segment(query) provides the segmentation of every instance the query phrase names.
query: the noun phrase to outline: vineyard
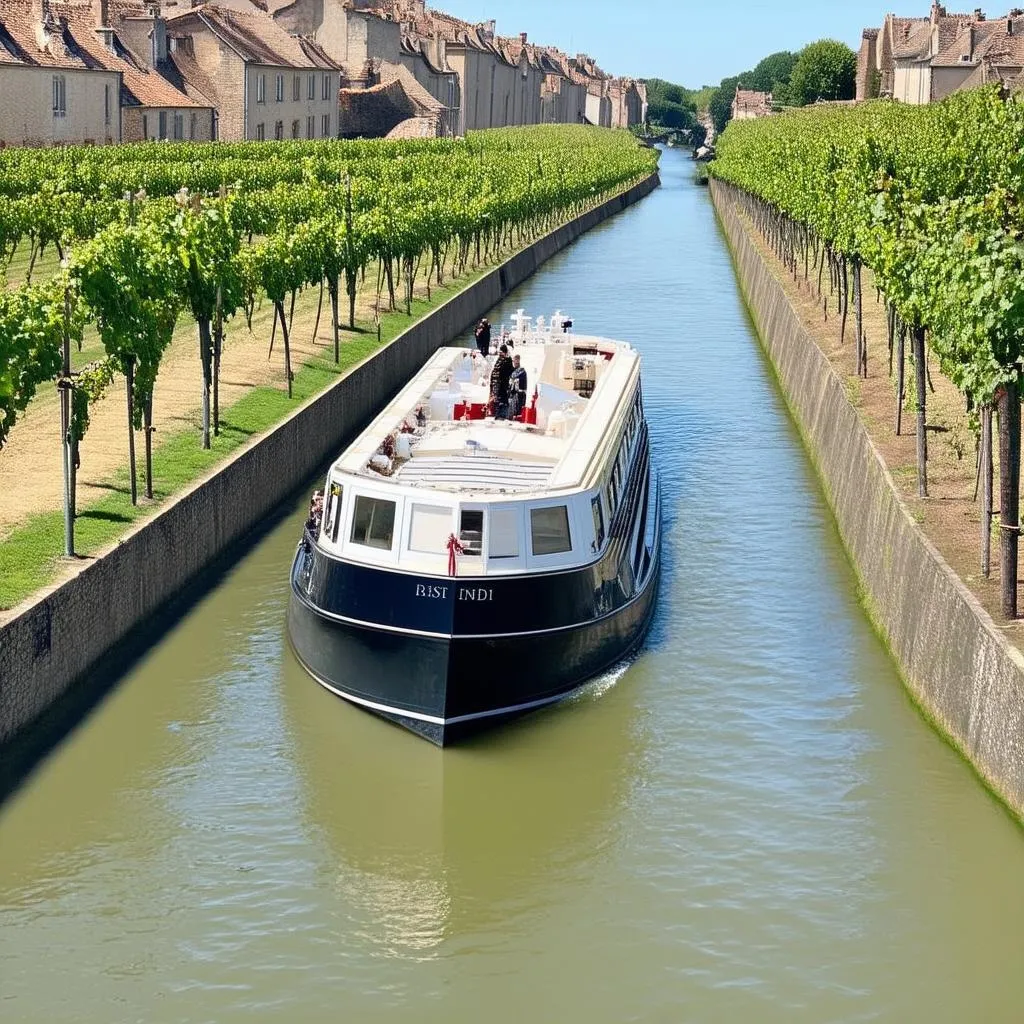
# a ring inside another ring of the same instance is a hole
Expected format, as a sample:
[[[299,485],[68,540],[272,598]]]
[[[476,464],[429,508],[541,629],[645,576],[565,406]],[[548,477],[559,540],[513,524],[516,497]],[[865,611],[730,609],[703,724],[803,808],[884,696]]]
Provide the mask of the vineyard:
[[[225,330],[231,318],[269,327],[270,352],[280,352],[282,386],[292,395],[291,337],[297,294],[318,287],[317,327],[325,295],[335,363],[339,364],[342,333],[356,329],[356,295],[371,279],[374,321],[394,310],[412,313],[415,285],[437,288],[523,244],[653,172],[657,157],[625,134],[563,126],[498,130],[450,140],[147,145],[0,151],[0,265],[9,269],[8,285],[0,290],[0,448],[18,445],[17,419],[40,388],[52,380],[61,394],[67,554],[73,553],[76,476],[93,405],[119,380],[124,384],[131,500],[137,502],[135,430],[143,431],[146,494],[152,496],[153,385],[178,323],[193,323],[202,373],[202,421],[194,443],[208,449],[220,429],[220,364]],[[103,355],[72,373],[72,354],[85,340]],[[257,315],[264,303],[272,315]]]
[[[993,515],[993,410],[998,418],[1000,577],[1003,615],[1016,618],[1020,493],[1020,380],[1024,323],[1024,103],[990,88],[955,94],[941,103],[917,107],[880,102],[850,108],[822,107],[731,125],[721,138],[711,175],[734,190],[734,196],[794,278],[802,278],[815,293],[827,319],[830,298],[844,336],[850,319],[855,373],[868,377],[868,345],[863,326],[865,267],[885,302],[889,367],[895,386],[895,430],[903,431],[903,407],[912,399],[916,413],[918,495],[928,497],[927,351],[962,395],[978,439],[978,479],[982,499],[981,569],[988,578]],[[911,370],[913,399],[908,398],[907,367]]]

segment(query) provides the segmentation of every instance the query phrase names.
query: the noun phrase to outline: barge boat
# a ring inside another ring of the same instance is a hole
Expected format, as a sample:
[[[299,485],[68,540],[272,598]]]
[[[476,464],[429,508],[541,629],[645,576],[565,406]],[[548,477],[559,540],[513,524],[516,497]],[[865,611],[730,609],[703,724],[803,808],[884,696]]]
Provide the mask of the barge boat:
[[[440,745],[561,699],[625,657],[643,640],[653,615],[660,568],[661,507],[642,401],[640,355],[626,342],[574,334],[571,321],[559,314],[531,319],[520,310],[500,336],[527,373],[527,403],[515,419],[496,419],[488,395],[493,356],[455,347],[440,348],[401,392],[330,467],[323,492],[310,514],[292,566],[288,624],[292,647],[307,672],[327,689]]]

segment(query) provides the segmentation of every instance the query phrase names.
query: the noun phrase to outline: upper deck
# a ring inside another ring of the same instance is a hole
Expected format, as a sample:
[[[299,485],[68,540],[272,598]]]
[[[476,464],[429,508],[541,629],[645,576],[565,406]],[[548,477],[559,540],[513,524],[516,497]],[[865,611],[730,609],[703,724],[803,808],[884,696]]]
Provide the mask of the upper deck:
[[[533,322],[520,311],[514,318],[513,329],[492,340],[492,353],[501,342],[509,344],[510,355],[518,355],[527,376],[527,409],[521,421],[497,420],[487,413],[490,372],[496,355],[484,359],[475,349],[441,348],[333,465],[335,475],[353,476],[401,487],[488,497],[533,495],[585,489],[600,472],[603,450],[628,406],[639,372],[639,356],[627,343],[595,337],[575,335],[560,314]]]

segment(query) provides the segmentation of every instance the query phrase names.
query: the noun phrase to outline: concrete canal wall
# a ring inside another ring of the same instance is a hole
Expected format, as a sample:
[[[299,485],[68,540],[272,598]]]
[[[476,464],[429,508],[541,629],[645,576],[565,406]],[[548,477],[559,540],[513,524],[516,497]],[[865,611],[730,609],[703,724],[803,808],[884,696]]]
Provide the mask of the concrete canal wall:
[[[886,640],[915,699],[1019,818],[1024,816],[1024,659],[916,525],[832,366],[803,327],[789,300],[749,237],[723,186],[712,182],[711,194],[732,251],[740,283],[762,344],[775,369],[787,401],[803,433],[862,586],[869,611]]]
[[[112,549],[87,563],[74,577],[33,599],[0,628],[0,744],[6,743],[62,697],[106,655],[261,522],[321,466],[396,393],[437,347],[449,343],[548,260],[584,233],[648,195],[659,183],[655,175],[545,236],[494,269],[416,323],[333,385],[123,538]]]

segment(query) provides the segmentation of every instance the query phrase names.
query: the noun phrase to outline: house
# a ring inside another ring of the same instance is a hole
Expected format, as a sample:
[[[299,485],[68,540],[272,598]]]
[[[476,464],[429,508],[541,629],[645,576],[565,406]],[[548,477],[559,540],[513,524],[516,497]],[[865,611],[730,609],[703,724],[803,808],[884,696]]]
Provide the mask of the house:
[[[102,144],[121,141],[120,95],[123,75],[92,56],[92,31],[77,23],[72,25],[40,0],[3,0],[0,15],[0,145]]]
[[[737,88],[732,105],[732,120],[738,120],[759,118],[769,116],[772,112],[773,98],[772,93]]]
[[[341,67],[313,37],[289,34],[270,14],[257,8],[206,3],[167,18],[168,60],[189,96],[206,96],[217,109],[217,138],[228,141],[337,138]]]
[[[989,20],[980,8],[968,13],[949,13],[941,4],[933,3],[928,17],[899,17],[889,14],[881,27],[864,29],[858,60],[856,96],[858,100],[885,97],[912,104],[922,104],[940,100],[954,92],[994,81],[1009,83],[1017,80],[1024,68],[1024,12],[1016,8],[1003,18]]]

